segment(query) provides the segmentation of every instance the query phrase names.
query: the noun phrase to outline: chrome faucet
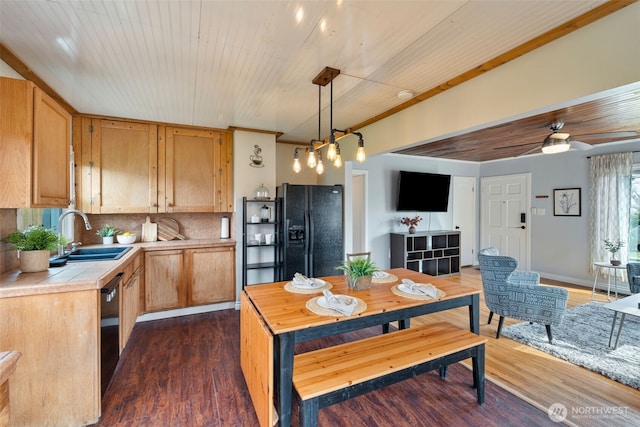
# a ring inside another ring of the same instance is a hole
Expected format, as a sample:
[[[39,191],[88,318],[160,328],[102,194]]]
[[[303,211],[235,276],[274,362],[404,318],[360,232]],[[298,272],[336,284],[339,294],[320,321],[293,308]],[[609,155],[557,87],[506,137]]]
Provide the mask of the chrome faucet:
[[[83,219],[85,224],[85,230],[91,230],[92,228],[88,218],[85,213],[79,210],[74,209],[70,209],[60,214],[58,221],[58,231],[62,236],[62,222],[65,217],[71,214],[76,214],[80,215]],[[59,243],[58,248],[58,256],[65,256],[65,246]]]

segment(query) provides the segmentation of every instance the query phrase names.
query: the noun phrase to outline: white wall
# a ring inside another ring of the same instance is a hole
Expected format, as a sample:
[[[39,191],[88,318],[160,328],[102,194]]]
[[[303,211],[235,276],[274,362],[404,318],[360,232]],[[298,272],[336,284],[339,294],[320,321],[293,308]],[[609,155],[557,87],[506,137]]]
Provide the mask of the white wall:
[[[570,151],[562,154],[529,156],[518,159],[483,163],[480,167],[480,176],[493,176],[527,172],[531,172],[531,208],[545,208],[545,215],[531,215],[531,270],[538,271],[543,277],[589,286],[593,286],[593,276],[590,272],[589,257],[589,225],[590,205],[589,171],[590,165],[588,156],[628,151],[636,151],[640,149],[640,141],[635,141],[594,148],[587,151]],[[553,216],[553,190],[560,188],[581,188],[581,217]],[[636,163],[640,162],[640,153],[634,153],[634,159]],[[536,198],[536,196],[548,196],[548,198]]]
[[[276,146],[274,134],[250,132],[235,130],[234,135],[234,181],[235,215],[235,238],[237,242],[236,247],[236,279],[237,289],[241,289],[242,283],[243,238],[242,234],[243,226],[242,198],[246,197],[251,199],[256,197],[257,190],[263,184],[268,189],[270,198],[274,198],[276,193]],[[263,160],[263,167],[252,167],[250,156],[254,155],[255,145],[260,146]],[[252,282],[259,281],[272,281],[272,271],[253,271],[258,277],[252,277]],[[253,208],[260,208],[257,204]]]
[[[404,216],[420,215],[424,220],[417,226],[418,231],[453,229],[453,219],[451,205],[452,198],[450,197],[448,213],[422,213],[396,212],[397,182],[398,171],[402,170],[437,173],[464,176],[478,177],[479,165],[471,162],[448,161],[393,154],[373,156],[361,164],[357,164],[357,169],[368,171],[367,194],[368,203],[367,210],[367,234],[369,238],[367,250],[371,251],[372,258],[379,268],[390,268],[390,247],[389,232],[406,232],[408,228],[398,222]],[[349,179],[345,187],[349,187]],[[351,223],[348,218],[346,224]],[[424,194],[428,194],[427,188]]]

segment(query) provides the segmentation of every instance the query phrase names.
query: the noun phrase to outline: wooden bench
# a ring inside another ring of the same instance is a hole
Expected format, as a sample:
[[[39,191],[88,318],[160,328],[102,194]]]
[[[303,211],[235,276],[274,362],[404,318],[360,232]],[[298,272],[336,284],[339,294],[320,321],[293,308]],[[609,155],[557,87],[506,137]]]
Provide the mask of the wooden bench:
[[[439,368],[442,379],[446,374],[446,366],[472,357],[473,371],[473,384],[477,391],[477,400],[480,405],[484,402],[484,374],[485,344],[487,339],[445,322],[406,329],[296,355],[294,359],[293,382],[299,407],[300,426],[316,426],[319,409],[415,376]]]

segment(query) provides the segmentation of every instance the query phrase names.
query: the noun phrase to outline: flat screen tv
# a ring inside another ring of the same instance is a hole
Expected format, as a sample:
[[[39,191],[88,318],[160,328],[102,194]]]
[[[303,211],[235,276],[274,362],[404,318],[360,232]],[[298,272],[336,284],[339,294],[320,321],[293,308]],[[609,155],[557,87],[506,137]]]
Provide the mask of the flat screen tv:
[[[451,175],[404,171],[399,171],[398,186],[397,211],[439,212],[447,212],[450,188]]]

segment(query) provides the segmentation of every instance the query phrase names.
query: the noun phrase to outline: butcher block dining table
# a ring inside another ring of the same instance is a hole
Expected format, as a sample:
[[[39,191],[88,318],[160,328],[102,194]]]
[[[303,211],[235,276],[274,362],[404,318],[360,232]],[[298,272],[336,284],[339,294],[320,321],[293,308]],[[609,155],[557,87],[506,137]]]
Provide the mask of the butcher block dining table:
[[[291,282],[287,281],[246,286],[241,293],[241,366],[261,427],[272,426],[278,418],[280,426],[289,426],[291,422],[293,387],[292,382],[295,345],[302,342],[374,326],[382,326],[381,331],[386,331],[390,322],[397,321],[400,329],[410,327],[410,318],[466,306],[469,310],[469,330],[479,335],[479,289],[402,268],[385,270],[393,281],[374,282],[368,290],[354,290],[349,288],[346,276],[330,276],[320,278],[330,285],[332,294],[346,295],[357,298],[367,306],[362,312],[348,316],[341,315],[337,312],[333,315],[321,315],[309,309],[308,300],[322,295],[321,291],[314,293],[301,293],[291,292]],[[417,283],[430,283],[445,294],[436,298],[411,298],[397,293],[396,287],[403,279],[409,279]]]

